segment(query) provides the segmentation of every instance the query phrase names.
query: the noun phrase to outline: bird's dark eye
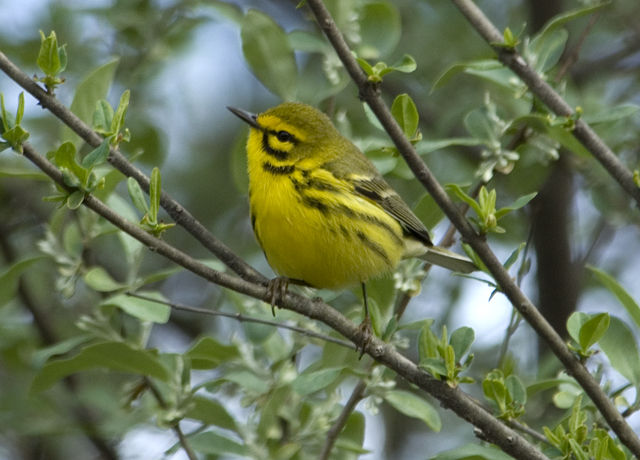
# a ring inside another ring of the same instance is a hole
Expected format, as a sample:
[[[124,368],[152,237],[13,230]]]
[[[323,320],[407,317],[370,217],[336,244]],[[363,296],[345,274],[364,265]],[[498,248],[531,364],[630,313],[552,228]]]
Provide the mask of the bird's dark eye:
[[[276,133],[277,140],[284,143],[292,141],[293,137],[289,132],[282,130]]]

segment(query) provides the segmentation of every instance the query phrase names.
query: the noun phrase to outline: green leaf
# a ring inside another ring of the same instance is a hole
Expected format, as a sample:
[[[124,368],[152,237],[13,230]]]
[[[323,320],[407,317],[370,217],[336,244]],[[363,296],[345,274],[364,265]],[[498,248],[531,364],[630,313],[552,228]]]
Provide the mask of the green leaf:
[[[471,111],[464,117],[463,122],[466,130],[473,137],[481,140],[486,144],[490,144],[498,142],[494,129],[493,123],[489,119],[484,109],[475,109]]]
[[[587,264],[587,269],[593,274],[595,275],[596,279],[608,289],[619,301],[631,317],[638,327],[640,327],[640,307],[626,290],[618,283],[616,279],[599,268]]]
[[[402,129],[407,138],[412,139],[415,135],[418,127],[419,117],[417,109],[414,102],[408,94],[404,93],[396,97],[392,105],[391,110],[392,114]]]
[[[166,323],[170,317],[171,309],[168,305],[161,303],[122,294],[106,299],[101,302],[100,306],[114,306],[119,308],[128,314],[141,320],[162,324]],[[158,292],[154,291],[140,291],[139,294],[156,299],[160,301],[166,302],[166,298]]]
[[[384,399],[393,407],[400,412],[410,417],[420,419],[432,430],[438,432],[442,426],[439,415],[432,405],[422,398],[412,393],[401,390],[391,390],[384,395]]]
[[[0,177],[11,177],[25,179],[44,181],[50,181],[49,177],[43,173],[31,168],[27,167],[24,168],[20,167],[15,168],[8,165],[0,165]]]
[[[260,395],[266,393],[269,389],[269,383],[266,379],[261,378],[252,372],[245,370],[235,371],[229,372],[222,376],[222,380],[224,380],[235,383],[245,390]],[[284,387],[280,389],[290,391],[289,389]]]
[[[342,367],[337,367],[335,368],[328,368],[310,372],[304,372],[297,377],[292,383],[292,387],[296,392],[302,396],[306,396],[323,389],[332,384],[338,377],[344,368]]]
[[[208,431],[206,432],[201,432],[189,437],[188,440],[189,445],[195,450],[204,454],[212,456],[221,456],[226,457],[230,455],[235,456],[240,456],[245,457],[250,454],[247,447],[229,438],[220,435],[214,432]]]
[[[629,117],[637,113],[640,109],[639,105],[629,103],[625,103],[612,107],[607,108],[607,110],[593,114],[584,114],[583,119],[591,125],[597,125],[597,124],[613,122]]]
[[[44,256],[31,256],[33,257],[28,257],[14,263],[3,272],[0,275],[0,308],[15,298],[20,277],[27,269],[36,262],[46,257]]]
[[[543,36],[543,38],[539,40],[534,39],[531,43],[531,49],[534,55],[533,62],[535,70],[539,72],[545,72],[552,68],[558,61],[561,57],[565,47],[569,33],[564,29],[559,29]]]
[[[309,53],[324,53],[328,50],[329,46],[325,39],[319,35],[308,31],[300,30],[293,30],[287,34],[288,41],[292,49],[303,51]]]
[[[474,138],[447,138],[449,139],[431,140],[423,140],[416,144],[416,151],[421,155],[430,153],[442,149],[453,146],[475,146],[484,144],[482,140]]]
[[[362,447],[365,431],[365,418],[363,414],[359,412],[352,412],[349,416],[345,425],[339,436],[338,440],[336,443],[336,447],[349,450],[350,452],[359,453],[364,453]]]
[[[587,313],[581,312],[575,312],[570,315],[567,321],[567,330],[571,338],[577,343],[579,343],[579,336],[582,325],[588,321],[590,317]]]
[[[35,377],[30,390],[33,393],[44,391],[63,378],[77,372],[98,368],[105,368],[113,371],[137,374],[166,380],[170,377],[167,370],[160,362],[157,355],[151,351],[134,349],[127,344],[120,342],[103,342],[87,346],[72,358],[53,360],[48,362]]]
[[[434,337],[431,327],[434,321],[432,318],[427,320],[422,320],[417,324],[421,325],[419,334],[418,339],[418,349],[420,361],[422,365],[423,360],[437,356],[436,355]]]
[[[434,228],[444,217],[444,213],[429,193],[425,193],[416,205],[413,211],[420,220],[429,229]]]
[[[371,76],[374,75],[374,71],[372,66],[365,59],[358,57],[356,60],[367,75],[367,76]]]
[[[368,121],[375,127],[382,131],[385,131],[384,128],[373,111],[372,110],[367,103],[363,102],[362,104],[364,112]]]
[[[633,333],[627,324],[617,317],[611,317],[610,320],[609,328],[599,342],[600,347],[606,355],[614,369],[615,369],[625,378],[637,388],[640,386],[640,353]]]
[[[475,334],[473,329],[469,327],[462,327],[457,329],[451,334],[450,338],[449,343],[453,348],[456,360],[460,361],[463,356],[470,350],[471,346],[475,339]]]
[[[527,399],[527,392],[523,383],[517,376],[512,374],[508,376],[505,380],[505,384],[506,388],[510,395],[512,400],[520,405],[525,406]]]
[[[86,284],[93,289],[99,292],[108,292],[124,288],[126,285],[118,282],[113,279],[103,267],[97,266],[86,272],[83,278]]]
[[[17,153],[22,153],[22,144],[30,137],[30,133],[25,130],[20,126],[14,126],[2,134],[2,138],[7,141],[9,147],[13,148]]]
[[[97,101],[95,110],[93,113],[93,119],[92,127],[99,133],[103,135],[109,135],[113,134],[111,128],[114,112],[110,104],[106,100],[102,99]]]
[[[76,148],[71,142],[64,142],[54,153],[54,161],[59,168],[68,170],[80,182],[77,184],[66,184],[72,186],[83,186],[88,183],[89,175],[89,171],[78,164],[76,160]]]
[[[74,210],[81,206],[85,198],[85,193],[80,190],[76,190],[67,196],[65,203],[68,209]]]
[[[521,208],[528,204],[531,200],[537,196],[537,192],[534,192],[520,197],[509,206],[501,208],[495,212],[496,219],[498,219],[510,212]]]
[[[214,368],[222,363],[230,361],[240,356],[239,352],[236,346],[223,344],[210,337],[204,337],[196,342],[184,355],[191,359],[193,369],[207,369]]]
[[[81,163],[83,167],[90,169],[105,162],[107,159],[110,152],[108,139],[105,139],[100,145],[84,157]]]
[[[191,404],[189,409],[185,415],[185,417],[198,420],[208,425],[212,425],[235,431],[238,429],[234,418],[230,415],[222,404],[215,400],[195,395],[190,402]]]
[[[517,260],[521,252],[526,246],[527,242],[522,242],[510,255],[504,263],[503,266],[508,270]]]
[[[409,73],[413,72],[417,68],[417,64],[415,60],[412,56],[408,54],[404,54],[402,58],[391,66],[392,69],[403,73]]]
[[[513,458],[499,449],[490,445],[478,444],[470,444],[463,446],[441,452],[434,456],[429,460],[513,460]]]
[[[429,357],[427,358],[421,358],[420,363],[420,367],[427,370],[430,373],[437,378],[443,377],[447,377],[448,371],[446,365],[443,359],[439,357]]]
[[[241,28],[242,48],[244,56],[252,72],[262,83],[268,89],[285,100],[294,100],[297,87],[297,68],[294,54],[286,35],[282,28],[268,16],[254,9],[250,9],[245,16]]]
[[[207,6],[211,7],[214,9],[223,17],[230,20],[236,24],[240,24],[243,18],[243,13],[242,9],[238,6],[225,1],[215,0],[209,0],[201,6]]]
[[[468,61],[454,64],[444,71],[435,81],[432,88],[432,92],[444,85],[454,76],[460,73],[469,71],[470,70],[484,71],[502,69],[504,68],[500,62],[494,59],[487,59],[483,60]]]
[[[127,180],[127,186],[130,197],[134,205],[138,210],[144,214],[149,213],[149,207],[145,198],[144,192],[142,190],[138,182],[134,178],[130,177]]]
[[[400,39],[401,33],[401,26],[400,15],[397,8],[391,2],[370,2],[363,5],[360,11],[358,23],[360,27],[361,44],[357,49],[357,54],[366,59],[377,59],[381,57],[389,55],[396,47]]]
[[[114,59],[99,67],[92,71],[77,87],[70,109],[74,113],[83,121],[88,124],[91,124],[97,101],[105,98],[113,80],[119,59]],[[81,145],[83,140],[69,128],[64,126],[62,130],[62,140],[72,142],[77,148]]]
[[[160,172],[158,167],[154,167],[151,174],[150,180],[149,193],[150,201],[149,212],[148,214],[151,222],[156,223],[159,210],[160,206],[161,186],[161,177]]]
[[[612,3],[608,1],[604,1],[604,2],[568,11],[558,15],[549,20],[533,40],[539,41],[538,40],[544,41],[546,35],[550,34],[561,27],[568,22],[578,18],[592,13]]]
[[[588,456],[584,451],[579,443],[574,439],[570,437],[567,440],[571,448],[573,455],[576,459],[577,460],[590,460]]]
[[[5,106],[4,97],[4,93],[0,92],[0,119],[2,122],[2,132],[7,131],[13,124],[13,120],[11,115],[7,111]]]
[[[21,122],[24,115],[24,92],[20,92],[18,100],[18,106],[15,119],[15,124],[19,126]]]
[[[588,349],[602,338],[609,326],[610,318],[607,313],[603,313],[594,315],[581,326],[579,334],[579,343],[583,350],[587,350]]]
[[[459,185],[455,184],[446,184],[445,187],[447,191],[453,192],[454,195],[466,203],[475,211],[477,215],[481,215],[483,211],[478,202],[471,197],[465,192],[462,189]]]
[[[48,76],[54,76],[58,74],[62,67],[59,53],[59,49],[55,32],[51,31],[49,36],[45,37],[44,33],[40,29],[41,43],[40,48],[36,63],[41,70]]]
[[[88,333],[86,334],[81,334],[72,336],[69,338],[44,348],[40,348],[31,355],[31,361],[34,366],[41,367],[46,363],[46,361],[57,355],[63,355],[69,353],[79,346],[93,340],[93,336]]]
[[[125,90],[121,96],[118,106],[113,116],[111,124],[111,132],[115,134],[120,132],[124,126],[124,122],[129,104],[130,96],[130,90]]]

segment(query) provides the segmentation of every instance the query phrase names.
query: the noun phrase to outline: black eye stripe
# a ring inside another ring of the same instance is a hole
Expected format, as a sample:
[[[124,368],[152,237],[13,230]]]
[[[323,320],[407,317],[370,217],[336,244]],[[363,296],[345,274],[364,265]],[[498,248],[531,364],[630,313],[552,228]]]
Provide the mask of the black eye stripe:
[[[273,135],[277,140],[283,143],[290,143],[294,144],[298,141],[297,140],[294,135],[285,130],[282,130],[278,131],[269,131],[269,134]]]

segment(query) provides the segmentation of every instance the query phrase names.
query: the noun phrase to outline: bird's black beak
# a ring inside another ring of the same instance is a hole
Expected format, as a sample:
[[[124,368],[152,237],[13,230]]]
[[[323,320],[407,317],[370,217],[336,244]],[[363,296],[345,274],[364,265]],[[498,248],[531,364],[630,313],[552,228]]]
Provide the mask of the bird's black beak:
[[[232,107],[227,106],[227,109],[252,127],[257,129],[261,129],[261,128],[257,121],[257,114],[252,113],[244,110]]]

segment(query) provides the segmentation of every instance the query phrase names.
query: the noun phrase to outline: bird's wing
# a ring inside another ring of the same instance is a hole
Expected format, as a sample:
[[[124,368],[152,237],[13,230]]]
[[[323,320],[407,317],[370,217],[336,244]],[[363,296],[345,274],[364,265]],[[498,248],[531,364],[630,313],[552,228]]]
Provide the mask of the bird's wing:
[[[356,193],[376,203],[385,211],[399,222],[406,234],[412,236],[428,246],[433,245],[428,231],[424,225],[415,215],[393,188],[387,183],[367,157],[351,142],[343,138],[343,143],[340,154],[322,167],[330,171],[334,176],[351,184]]]
[[[399,222],[406,233],[416,238],[428,246],[432,245],[431,239],[427,229],[397,193],[388,184],[378,173],[372,177],[364,177],[355,174],[350,178],[354,186],[354,190],[359,194],[373,201],[379,205]]]

